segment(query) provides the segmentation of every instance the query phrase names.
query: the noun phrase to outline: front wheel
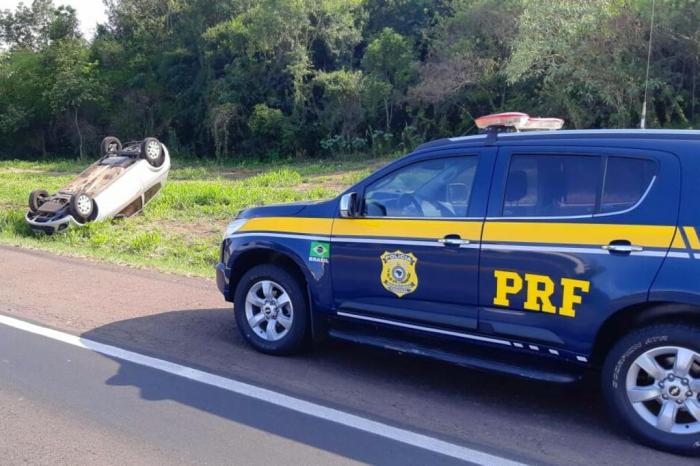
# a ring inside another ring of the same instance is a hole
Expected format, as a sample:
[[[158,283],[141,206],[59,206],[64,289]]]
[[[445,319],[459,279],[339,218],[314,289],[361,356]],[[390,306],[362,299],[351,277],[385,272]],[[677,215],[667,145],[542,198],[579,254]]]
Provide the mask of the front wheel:
[[[278,355],[288,355],[299,351],[303,345],[309,322],[308,308],[302,288],[298,281],[282,268],[271,265],[261,265],[251,269],[242,277],[235,291],[234,304],[236,323],[242,335],[249,344],[261,352]]]
[[[614,420],[619,421],[638,440],[653,447],[681,454],[700,456],[700,328],[682,324],[667,324],[646,327],[635,331],[622,338],[612,349],[605,361],[602,376],[602,387],[604,396]]]
[[[70,212],[76,219],[82,222],[88,221],[92,217],[94,210],[94,201],[87,193],[79,193],[72,196],[70,200]]]

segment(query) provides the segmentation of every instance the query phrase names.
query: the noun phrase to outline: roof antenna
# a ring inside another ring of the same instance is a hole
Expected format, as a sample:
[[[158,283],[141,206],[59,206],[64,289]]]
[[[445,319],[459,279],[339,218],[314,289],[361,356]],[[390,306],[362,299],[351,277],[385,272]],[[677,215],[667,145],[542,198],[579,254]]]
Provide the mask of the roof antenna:
[[[652,9],[651,22],[648,45],[648,53],[646,71],[645,85],[644,94],[643,105],[642,107],[640,129],[646,129],[646,117],[647,101],[648,85],[652,44],[654,26],[655,12],[655,0],[652,0]]]

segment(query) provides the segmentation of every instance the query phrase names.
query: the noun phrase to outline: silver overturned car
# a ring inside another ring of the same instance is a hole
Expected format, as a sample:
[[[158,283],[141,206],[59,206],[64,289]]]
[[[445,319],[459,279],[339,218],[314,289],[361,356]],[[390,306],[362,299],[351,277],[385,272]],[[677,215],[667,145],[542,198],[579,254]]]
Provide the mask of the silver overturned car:
[[[106,137],[101,144],[101,158],[91,165],[73,180],[69,185],[52,195],[45,190],[34,190],[29,197],[29,210],[24,218],[32,230],[49,234],[66,230],[71,225],[82,226],[89,222],[116,217],[128,217],[140,212],[144,207],[165,185],[170,167],[170,156],[166,146],[155,138],[150,137],[140,141],[130,142],[124,145],[115,137]]]

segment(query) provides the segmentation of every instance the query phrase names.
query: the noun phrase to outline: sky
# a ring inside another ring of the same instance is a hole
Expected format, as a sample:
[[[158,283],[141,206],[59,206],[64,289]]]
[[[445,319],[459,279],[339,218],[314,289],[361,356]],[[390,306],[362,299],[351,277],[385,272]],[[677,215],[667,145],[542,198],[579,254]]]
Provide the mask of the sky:
[[[95,31],[96,25],[106,21],[105,7],[102,0],[54,0],[55,6],[68,5],[76,9],[78,17],[80,21],[80,27],[83,34],[86,38],[91,38]],[[14,10],[19,3],[23,3],[29,6],[33,0],[0,0],[0,9],[9,9]]]

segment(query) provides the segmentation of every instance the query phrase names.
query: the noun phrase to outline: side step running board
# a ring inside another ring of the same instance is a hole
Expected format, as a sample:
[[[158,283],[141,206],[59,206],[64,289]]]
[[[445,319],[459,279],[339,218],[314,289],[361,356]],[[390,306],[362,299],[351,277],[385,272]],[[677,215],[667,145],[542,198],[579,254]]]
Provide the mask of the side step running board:
[[[486,371],[503,373],[543,381],[561,383],[570,383],[578,380],[582,377],[582,372],[567,370],[563,364],[558,364],[554,361],[547,361],[539,362],[528,360],[517,355],[497,354],[505,351],[486,350],[468,344],[465,352],[442,348],[437,348],[396,337],[390,338],[352,329],[346,329],[330,328],[329,336],[337,339],[396,351],[402,353],[441,360],[464,367]]]

